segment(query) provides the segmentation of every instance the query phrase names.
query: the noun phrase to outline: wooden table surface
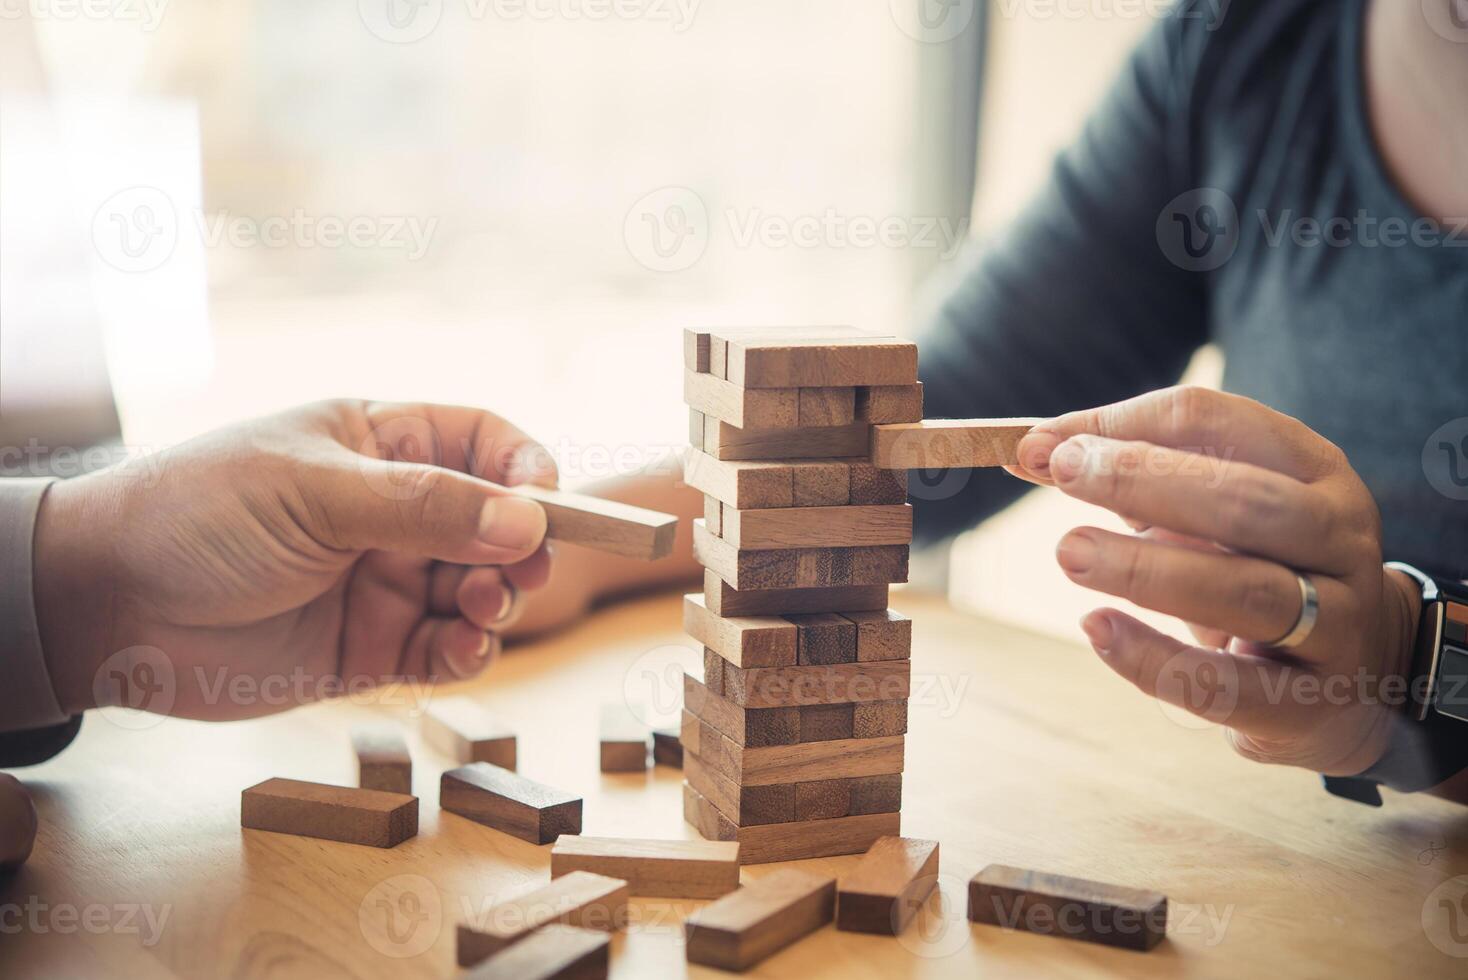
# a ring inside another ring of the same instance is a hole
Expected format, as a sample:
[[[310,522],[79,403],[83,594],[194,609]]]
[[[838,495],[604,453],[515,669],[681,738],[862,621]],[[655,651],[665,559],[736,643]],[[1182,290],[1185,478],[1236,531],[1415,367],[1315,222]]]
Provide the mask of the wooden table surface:
[[[1309,773],[1250,764],[1231,755],[1218,731],[1181,725],[1106,670],[1087,650],[968,617],[931,598],[899,592],[893,605],[915,618],[914,679],[903,811],[904,834],[941,841],[941,888],[908,933],[896,939],[823,930],[761,964],[755,975],[859,977],[955,976],[1444,977],[1468,973],[1468,811],[1438,800],[1391,796],[1380,811],[1330,798]],[[211,725],[167,719],[137,730],[138,714],[89,717],[77,742],[56,761],[20,773],[37,797],[43,827],[31,862],[0,888],[0,976],[441,977],[454,973],[454,927],[492,902],[548,878],[549,852],[437,810],[437,779],[447,762],[411,735],[422,807],[419,836],[389,851],[239,829],[239,791],[272,775],[348,784],[356,777],[347,731],[357,719],[412,715],[412,699],[397,691],[386,706],[353,699],[244,723]],[[584,796],[586,834],[676,838],[697,836],[682,822],[678,770],[606,777],[597,771],[596,707],[631,692],[658,701],[669,644],[681,644],[678,597],[659,596],[605,610],[572,631],[512,653],[481,680],[455,688],[486,703],[520,732],[520,772]],[[991,861],[1161,890],[1170,897],[1169,940],[1144,955],[967,923],[964,884]],[[700,903],[638,898],[628,932],[613,941],[615,977],[718,975],[683,963],[681,917]],[[839,875],[856,857],[805,862]]]

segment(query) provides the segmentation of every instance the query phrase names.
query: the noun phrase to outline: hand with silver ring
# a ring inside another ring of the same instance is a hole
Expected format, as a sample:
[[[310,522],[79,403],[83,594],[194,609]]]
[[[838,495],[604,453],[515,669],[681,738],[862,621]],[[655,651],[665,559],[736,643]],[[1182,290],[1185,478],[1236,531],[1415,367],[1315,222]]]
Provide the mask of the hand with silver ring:
[[[1014,475],[1108,509],[1139,530],[1135,535],[1079,527],[1061,539],[1056,558],[1071,581],[1183,619],[1200,644],[1185,644],[1116,609],[1096,609],[1081,622],[1096,651],[1109,666],[1145,692],[1227,727],[1232,747],[1251,760],[1307,767],[1329,775],[1355,775],[1374,763],[1385,749],[1393,713],[1402,710],[1421,590],[1406,575],[1383,568],[1380,515],[1372,496],[1340,449],[1302,423],[1247,398],[1184,386],[1042,423],[1020,443]],[[1227,696],[1198,698],[1206,680]]]

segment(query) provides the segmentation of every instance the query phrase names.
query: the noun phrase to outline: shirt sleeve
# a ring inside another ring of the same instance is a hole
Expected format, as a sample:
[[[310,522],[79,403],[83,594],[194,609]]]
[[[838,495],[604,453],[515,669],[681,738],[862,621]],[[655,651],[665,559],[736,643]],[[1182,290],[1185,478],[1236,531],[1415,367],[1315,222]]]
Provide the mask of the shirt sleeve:
[[[0,732],[20,732],[68,725],[71,721],[58,704],[43,653],[35,611],[33,581],[33,550],[36,521],[40,504],[53,480],[45,479],[0,479]],[[4,757],[7,736],[0,733],[0,757]]]
[[[955,286],[919,335],[927,418],[1047,417],[1118,401],[1177,381],[1193,352],[1207,340],[1206,278],[1170,262],[1158,237],[1159,219],[1178,195],[1193,188],[1188,159],[1191,129],[1188,94],[1203,40],[1187,18],[1169,15],[1149,32],[1074,144],[1060,155],[1044,188],[1012,228],[963,269]],[[995,469],[911,475],[916,538],[927,543],[967,530],[1020,496],[1029,486]]]

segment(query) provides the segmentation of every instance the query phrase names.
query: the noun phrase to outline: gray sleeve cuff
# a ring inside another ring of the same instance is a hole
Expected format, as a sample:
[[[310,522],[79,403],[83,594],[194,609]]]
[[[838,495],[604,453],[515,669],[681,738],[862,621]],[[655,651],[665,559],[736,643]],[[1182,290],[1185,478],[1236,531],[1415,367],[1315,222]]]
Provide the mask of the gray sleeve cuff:
[[[68,719],[57,701],[41,645],[34,603],[33,562],[34,533],[39,506],[53,479],[0,479],[0,710],[0,731],[33,729],[65,723]]]

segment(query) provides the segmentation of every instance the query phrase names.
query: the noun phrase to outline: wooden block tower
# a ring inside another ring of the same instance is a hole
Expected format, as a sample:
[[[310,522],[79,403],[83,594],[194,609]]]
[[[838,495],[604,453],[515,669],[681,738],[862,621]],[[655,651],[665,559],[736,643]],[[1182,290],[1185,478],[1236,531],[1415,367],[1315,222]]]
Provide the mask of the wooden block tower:
[[[685,399],[690,407],[690,451],[684,480],[705,495],[705,518],[694,525],[694,553],[705,569],[703,594],[684,597],[684,629],[704,647],[704,678],[684,677],[684,817],[707,838],[740,842],[741,862],[756,863],[863,852],[879,837],[899,834],[910,674],[911,621],[888,607],[889,584],[907,581],[912,522],[904,472],[873,465],[873,425],[921,422],[923,413],[915,344],[843,328],[685,332]]]

